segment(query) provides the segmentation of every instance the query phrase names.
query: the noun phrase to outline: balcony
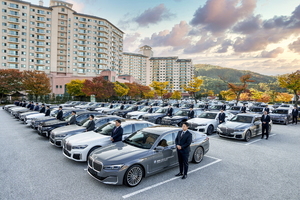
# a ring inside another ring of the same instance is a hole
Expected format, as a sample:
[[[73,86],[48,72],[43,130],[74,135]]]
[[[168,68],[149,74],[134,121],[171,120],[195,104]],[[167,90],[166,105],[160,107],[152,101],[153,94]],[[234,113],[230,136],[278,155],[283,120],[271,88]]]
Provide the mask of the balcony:
[[[36,14],[45,16],[46,15],[45,11],[38,10],[36,13]]]
[[[79,40],[78,45],[85,46],[87,45],[87,43],[82,41],[80,41]]]
[[[8,19],[8,22],[13,23],[20,23],[19,19]]]
[[[10,39],[9,38],[8,43],[19,43],[19,42],[18,38],[13,38],[15,39]]]
[[[10,3],[8,6],[8,8],[16,10],[20,10],[19,5]]]
[[[37,49],[34,51],[41,53],[45,53],[45,50],[41,49]]]
[[[43,36],[39,36],[35,39],[38,40],[45,40],[45,37]]]
[[[46,21],[44,17],[37,17],[36,20],[37,21],[45,22]]]
[[[13,56],[19,57],[19,54],[17,53],[9,53],[6,55]]]
[[[19,47],[17,45],[15,46],[8,45],[8,49],[19,49]]]
[[[15,30],[19,30],[19,26],[18,25],[14,25],[10,24],[8,27],[8,29]]]
[[[77,59],[77,62],[84,63],[87,61],[84,59]]]
[[[87,20],[85,19],[79,19],[78,21],[81,23],[87,23]]]
[[[11,63],[19,63],[19,60],[17,59],[8,59],[8,61],[6,62]]]
[[[9,16],[20,17],[19,13],[17,12],[10,11],[9,13],[8,11],[8,14]]]
[[[38,42],[37,41],[36,46],[40,46],[44,47],[45,46],[45,42]]]
[[[39,24],[41,25],[37,25],[36,27],[45,29],[47,27],[43,24]]]
[[[36,32],[34,33],[39,34],[45,34],[47,33],[43,30],[36,30]]]

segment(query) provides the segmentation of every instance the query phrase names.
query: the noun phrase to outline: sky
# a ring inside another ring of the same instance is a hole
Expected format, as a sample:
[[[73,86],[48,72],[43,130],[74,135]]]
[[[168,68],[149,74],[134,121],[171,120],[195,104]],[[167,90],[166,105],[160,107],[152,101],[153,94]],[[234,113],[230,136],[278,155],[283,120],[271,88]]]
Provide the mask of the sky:
[[[64,0],[73,4],[73,9],[78,12],[97,16],[108,20],[124,32],[124,52],[139,53],[139,47],[146,45],[151,46],[155,56],[177,56],[182,59],[192,59],[194,64],[208,64],[237,69],[248,70],[266,75],[276,75],[290,73],[300,69],[300,0],[294,0],[147,0]],[[28,0],[34,4],[38,4],[38,0]],[[50,0],[44,0],[44,5],[48,6]]]

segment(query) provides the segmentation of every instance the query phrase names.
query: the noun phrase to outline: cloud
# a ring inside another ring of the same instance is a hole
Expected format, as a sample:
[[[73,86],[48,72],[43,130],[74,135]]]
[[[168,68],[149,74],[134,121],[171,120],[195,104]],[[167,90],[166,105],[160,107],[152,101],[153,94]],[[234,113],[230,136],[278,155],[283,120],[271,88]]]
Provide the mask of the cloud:
[[[184,53],[188,54],[199,53],[207,50],[211,48],[221,44],[223,42],[223,38],[216,38],[210,35],[202,35],[200,40],[198,40],[198,41],[195,45],[191,45],[184,49]]]
[[[226,39],[226,41],[225,39],[221,45],[222,46],[218,48],[217,53],[226,53],[227,52],[229,47],[232,46],[232,41],[228,39]]]
[[[132,20],[136,22],[140,26],[147,26],[150,24],[156,24],[161,21],[170,19],[170,18],[175,16],[175,14],[169,13],[171,12],[167,9],[166,8],[164,4],[161,4],[153,8],[150,8],[146,10],[141,14],[138,16],[133,18]]]
[[[279,47],[275,49],[272,49],[274,50],[267,52],[269,51],[262,51],[261,53],[261,57],[264,58],[275,58],[280,54],[284,52],[284,49],[280,47]]]
[[[298,40],[297,40],[292,43],[288,45],[289,49],[299,54],[300,54],[300,38],[299,36]]]
[[[171,31],[167,30],[161,31],[158,33],[153,33],[151,37],[147,37],[140,42],[143,44],[148,44],[149,46],[156,47],[171,46],[176,50],[183,48],[189,45],[190,44],[190,40],[187,36],[190,30],[190,26],[184,21],[182,21],[178,24],[174,25],[174,26]]]
[[[233,32],[237,33],[246,34],[250,34],[260,29],[261,24],[262,20],[260,18],[262,17],[259,15],[255,16],[252,16],[240,22],[239,22],[232,28]]]
[[[252,14],[256,6],[256,0],[207,0],[206,4],[202,7],[200,6],[196,11],[193,18],[190,23],[191,25],[196,26],[201,25],[203,28],[212,32],[221,32],[233,26],[237,21],[245,18]]]
[[[138,39],[141,35],[142,34],[135,32],[137,33],[130,34],[126,34],[124,39],[123,42],[123,47],[124,47],[123,51],[129,51],[129,48],[133,46],[133,45],[137,43]]]

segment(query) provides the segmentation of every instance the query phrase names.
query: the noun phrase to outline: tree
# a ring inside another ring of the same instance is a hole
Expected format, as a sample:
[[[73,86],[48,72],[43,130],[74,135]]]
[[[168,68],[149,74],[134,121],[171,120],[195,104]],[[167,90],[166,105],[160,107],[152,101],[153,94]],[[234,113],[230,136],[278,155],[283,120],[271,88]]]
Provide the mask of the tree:
[[[230,101],[236,99],[236,94],[230,90],[225,90],[227,91],[221,91],[220,94],[221,94],[224,99],[225,97],[225,100]]]
[[[271,98],[269,94],[267,93],[263,93],[260,99],[256,100],[259,102],[264,102],[265,103],[270,102]]]
[[[268,90],[269,97],[270,95],[270,100],[273,102],[275,102],[276,98],[277,97],[279,92],[278,92],[274,90],[270,90],[269,92]]]
[[[247,89],[248,85],[247,83],[250,82],[255,82],[254,80],[250,80],[250,79],[252,75],[251,74],[247,74],[242,76],[241,75],[240,80],[241,84],[238,85],[233,83],[230,83],[220,76],[220,79],[224,81],[224,82],[228,84],[227,85],[230,91],[231,90],[236,96],[236,104],[238,104],[238,101],[239,103],[241,93],[242,93]]]
[[[114,83],[114,90],[117,96],[121,97],[121,98],[126,95],[127,95],[128,91],[129,93],[129,88],[124,84],[117,81],[115,82]]]
[[[83,86],[82,90],[87,96],[94,95],[98,98],[101,99],[107,99],[114,95],[115,94],[114,89],[114,84],[111,82],[107,80],[106,80],[102,77],[95,77],[91,80],[85,80],[84,84],[83,82]]]
[[[171,99],[176,99],[177,100],[181,99],[181,92],[179,90],[175,90],[172,94]]]
[[[197,92],[199,92],[201,90],[200,87],[203,83],[203,80],[197,77],[194,77],[188,84],[183,86],[184,90],[188,92],[194,99],[197,104],[196,93]]]
[[[82,93],[82,89],[84,85],[85,80],[81,80],[77,79],[75,80],[71,80],[71,82],[66,84],[66,88],[68,93],[72,96],[77,96],[82,97],[87,95],[83,92]]]
[[[155,94],[155,91],[154,90],[150,90],[150,91],[143,93],[144,98],[149,99],[154,98]]]
[[[140,84],[138,84],[139,89],[138,89],[140,92],[140,97],[142,98],[146,98],[146,94],[150,94],[148,93],[151,92],[151,88],[149,86],[145,86]],[[153,98],[154,97],[154,93],[153,92],[153,97],[150,98]]]
[[[50,79],[44,72],[36,71],[31,71],[27,70],[29,71],[23,71],[23,77],[22,81],[24,89],[27,93],[34,96],[36,101],[37,101],[38,97],[40,96],[49,94],[51,92],[51,88]]]
[[[249,93],[247,92],[245,92],[240,95],[240,100],[245,101],[249,101],[251,98]]]
[[[163,95],[169,92],[168,91],[166,88],[167,88],[169,83],[168,81],[164,82],[153,81],[149,86],[153,88],[156,94],[162,98],[163,98]]]
[[[141,92],[139,91],[139,87],[137,83],[135,82],[133,83],[125,83],[125,84],[129,89],[128,94],[127,92],[127,96],[132,97],[130,98],[135,98],[140,95]]]
[[[290,102],[292,100],[293,96],[292,94],[284,93],[279,93],[276,99],[276,101],[283,102]]]
[[[255,99],[253,100],[258,101],[259,98],[260,100],[261,96],[262,98],[263,92],[261,92],[255,89],[251,88],[250,91],[252,99]]]
[[[296,107],[298,105],[300,88],[300,70],[297,70],[297,71],[290,74],[286,74],[279,76],[278,75],[278,80],[280,87],[286,88],[292,90],[294,93],[296,102],[295,103]]]
[[[172,95],[174,93],[171,92],[169,92],[163,95],[164,100],[165,99],[169,99]]]
[[[1,98],[2,100],[3,96],[14,92],[18,92],[23,90],[22,79],[23,77],[22,72],[18,71],[20,70],[10,69],[1,69],[0,72],[0,90]]]

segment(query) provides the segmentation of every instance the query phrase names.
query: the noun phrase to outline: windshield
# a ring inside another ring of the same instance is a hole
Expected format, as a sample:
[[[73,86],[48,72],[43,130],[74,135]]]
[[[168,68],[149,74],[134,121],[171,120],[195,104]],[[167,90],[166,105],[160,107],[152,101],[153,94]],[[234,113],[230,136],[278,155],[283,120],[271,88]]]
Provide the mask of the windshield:
[[[83,120],[77,125],[86,127],[85,123],[89,121],[89,118],[87,118]]]
[[[231,110],[240,110],[240,107],[236,107],[234,106],[229,109]]]
[[[165,108],[161,108],[159,109],[154,113],[166,113],[167,109]]]
[[[200,118],[215,119],[217,115],[217,113],[209,113],[203,112],[205,113],[201,113],[199,116],[199,118]]]
[[[115,124],[107,123],[101,126],[97,129],[96,128],[95,132],[105,135],[111,135],[112,131],[115,126]]]
[[[149,107],[145,107],[140,110],[142,112],[147,112],[149,109]]]
[[[141,148],[146,149],[150,149],[155,142],[159,136],[159,135],[142,131],[137,131],[124,140],[125,143]]]
[[[135,106],[131,106],[125,109],[126,110],[130,110],[134,108],[135,108]]]
[[[203,104],[199,105],[198,104],[198,108],[204,108],[206,106]]]
[[[254,108],[253,107],[252,112],[262,112],[263,110],[263,108]]]
[[[254,117],[248,116],[242,116],[236,115],[238,116],[234,116],[230,121],[244,123],[251,123],[253,118]]]
[[[288,110],[274,110],[273,113],[280,114],[288,114]]]
[[[213,105],[215,106],[211,106],[211,109],[221,109],[222,105]]]
[[[187,110],[180,110],[173,115],[175,116],[188,116],[189,111]]]

